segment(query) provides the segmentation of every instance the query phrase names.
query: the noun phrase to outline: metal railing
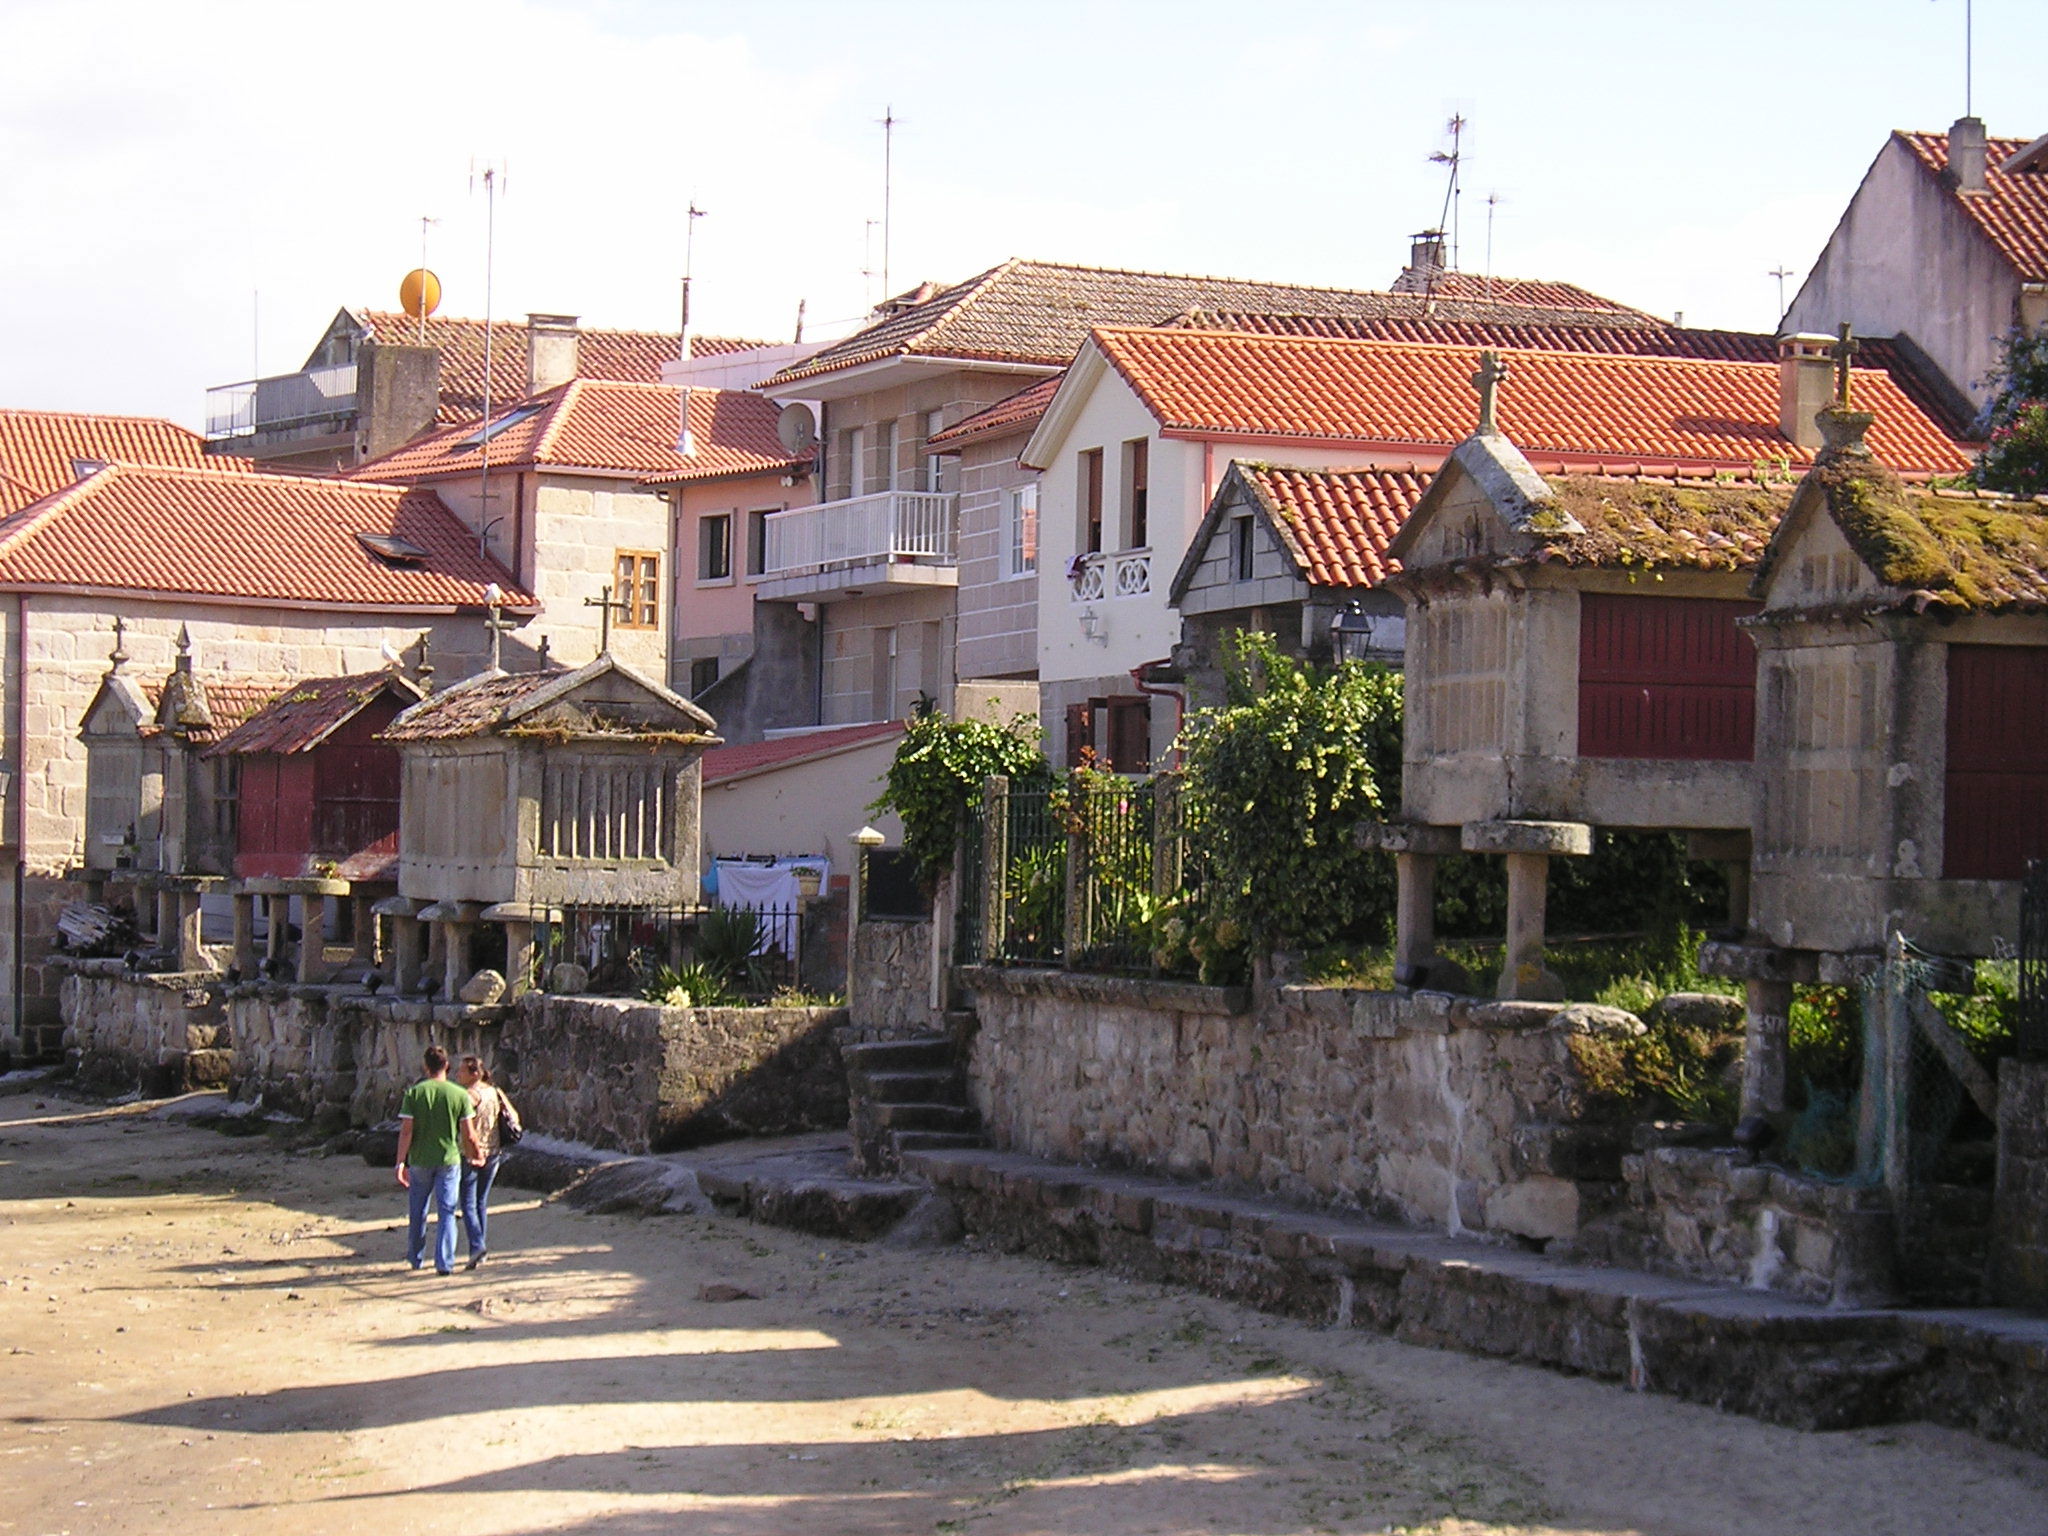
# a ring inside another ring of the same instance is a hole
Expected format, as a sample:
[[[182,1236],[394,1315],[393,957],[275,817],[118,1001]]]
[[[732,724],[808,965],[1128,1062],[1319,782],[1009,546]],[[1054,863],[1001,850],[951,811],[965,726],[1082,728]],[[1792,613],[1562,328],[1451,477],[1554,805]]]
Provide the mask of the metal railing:
[[[764,574],[773,576],[840,565],[855,565],[896,560],[919,560],[950,565],[954,562],[957,496],[951,493],[891,491],[770,514],[766,519]]]
[[[659,984],[664,972],[680,973],[702,965],[714,974],[727,994],[750,1003],[763,1003],[779,990],[801,986],[805,956],[826,937],[817,928],[823,917],[807,906],[756,909],[598,905],[577,905],[560,908],[560,920],[536,927],[534,984],[543,987],[554,964],[571,961],[587,970],[591,994],[642,997]],[[744,930],[750,925],[756,938],[750,951],[731,942],[734,925]],[[715,952],[711,927],[722,924],[729,930]]]
[[[217,440],[350,417],[357,409],[358,365],[351,363],[309,369],[210,388],[207,392],[207,438]]]

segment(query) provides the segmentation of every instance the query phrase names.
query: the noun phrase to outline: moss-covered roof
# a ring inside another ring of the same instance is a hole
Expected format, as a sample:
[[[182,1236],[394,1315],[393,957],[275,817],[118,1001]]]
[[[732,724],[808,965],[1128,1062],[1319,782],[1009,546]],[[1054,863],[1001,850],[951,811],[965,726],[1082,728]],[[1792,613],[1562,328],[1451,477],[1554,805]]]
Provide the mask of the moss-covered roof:
[[[1587,567],[1740,571],[1756,566],[1790,503],[1792,486],[1753,480],[1698,480],[1646,477],[1545,477],[1554,499],[1555,532],[1546,532],[1544,512],[1527,521],[1526,528],[1542,541],[1537,559]]]
[[[2027,611],[2048,609],[2048,499],[2017,501],[1977,493],[1908,486],[1892,471],[1874,459],[1846,457],[1812,469],[1805,483],[1823,494],[1828,512],[1860,559],[1889,590],[1860,606],[1922,610],[1935,606],[1960,611]],[[1770,576],[1768,562],[1756,580],[1760,591]]]

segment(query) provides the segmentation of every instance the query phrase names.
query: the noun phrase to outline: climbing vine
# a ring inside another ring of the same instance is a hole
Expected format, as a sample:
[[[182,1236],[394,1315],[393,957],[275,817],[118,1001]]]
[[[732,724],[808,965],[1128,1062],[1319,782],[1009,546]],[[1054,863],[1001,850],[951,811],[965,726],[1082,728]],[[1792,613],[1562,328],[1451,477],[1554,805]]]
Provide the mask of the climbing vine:
[[[1036,720],[1021,714],[1004,724],[980,719],[953,720],[934,711],[923,711],[912,717],[889,768],[883,793],[869,808],[871,812],[895,811],[905,827],[904,849],[929,890],[949,868],[966,809],[978,800],[987,777],[1004,774],[1021,787],[1041,787],[1051,780],[1050,766],[1038,744],[1039,730]]]

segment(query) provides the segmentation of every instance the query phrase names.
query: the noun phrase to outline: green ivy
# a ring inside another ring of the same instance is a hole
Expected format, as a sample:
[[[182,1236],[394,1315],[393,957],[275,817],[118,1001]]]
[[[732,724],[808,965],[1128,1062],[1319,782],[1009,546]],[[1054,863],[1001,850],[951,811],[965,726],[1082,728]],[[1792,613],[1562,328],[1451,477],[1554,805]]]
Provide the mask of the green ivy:
[[[929,891],[949,868],[967,808],[978,801],[986,778],[1002,774],[1021,787],[1041,787],[1051,781],[1050,765],[1038,745],[1038,722],[1021,713],[1004,725],[981,719],[953,720],[930,710],[912,716],[885,778],[884,793],[868,808],[871,813],[894,811],[905,826],[904,848]]]
[[[1202,849],[1209,871],[1204,903],[1218,923],[1240,931],[1255,950],[1298,949],[1384,932],[1392,911],[1392,860],[1355,848],[1353,828],[1397,802],[1401,738],[1400,677],[1368,663],[1345,663],[1326,671],[1283,655],[1269,636],[1239,634],[1227,668],[1226,706],[1191,715],[1180,743],[1185,763],[1184,796],[1191,800],[1203,826]]]

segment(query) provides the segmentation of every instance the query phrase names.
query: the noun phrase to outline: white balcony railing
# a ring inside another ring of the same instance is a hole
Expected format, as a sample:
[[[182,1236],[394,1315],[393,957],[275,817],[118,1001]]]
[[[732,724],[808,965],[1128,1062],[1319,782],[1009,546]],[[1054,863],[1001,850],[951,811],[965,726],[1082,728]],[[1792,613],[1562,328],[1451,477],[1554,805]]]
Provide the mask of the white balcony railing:
[[[320,423],[336,422],[355,413],[357,401],[357,365],[352,363],[315,368],[212,388],[207,391],[207,437],[217,440]]]
[[[1147,595],[1151,592],[1151,549],[1091,553],[1075,557],[1069,568],[1070,601],[1079,604],[1110,598],[1122,598]]]
[[[956,494],[891,491],[775,513],[766,518],[764,574],[770,577],[832,568],[902,560],[953,565],[955,558]]]

